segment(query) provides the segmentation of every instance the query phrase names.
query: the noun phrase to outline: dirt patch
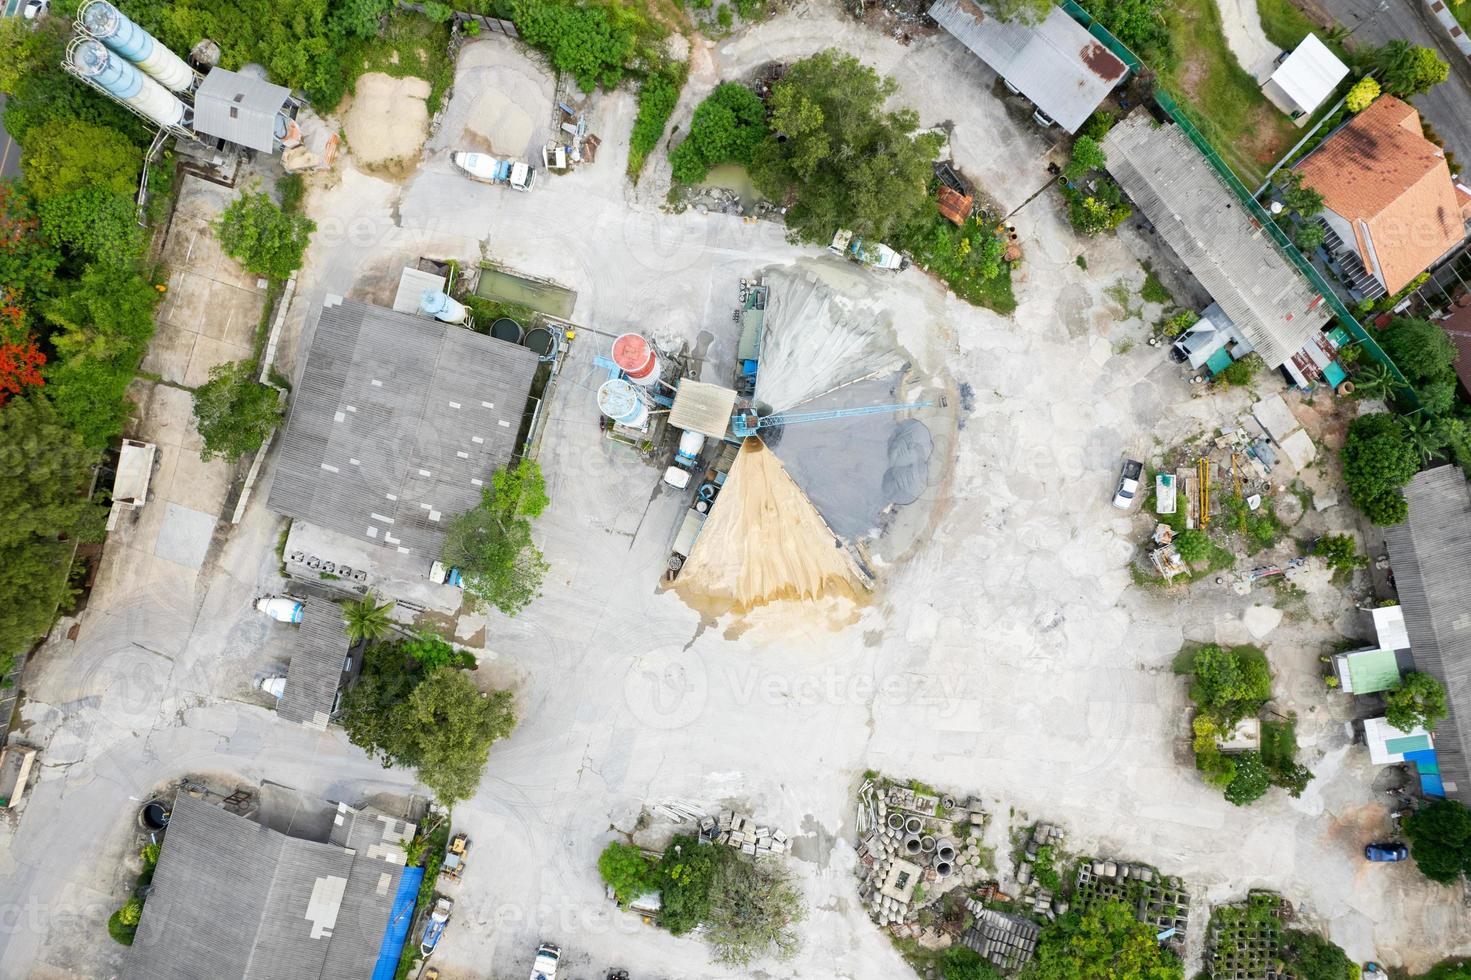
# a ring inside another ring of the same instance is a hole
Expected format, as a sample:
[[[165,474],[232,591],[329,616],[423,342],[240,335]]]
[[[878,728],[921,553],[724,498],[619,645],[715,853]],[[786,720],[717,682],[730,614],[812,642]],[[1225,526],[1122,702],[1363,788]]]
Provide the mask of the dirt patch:
[[[848,554],[775,455],[757,438],[748,438],[674,588],[693,606],[708,611],[719,605],[723,611],[743,612],[783,600],[808,602],[833,598],[856,602],[864,590]]]
[[[469,115],[465,135],[484,141],[485,151],[520,159],[527,153],[533,130],[533,121],[526,109],[497,89],[488,89],[481,93]]]
[[[426,102],[431,90],[430,83],[420,78],[395,78],[375,71],[360,77],[343,117],[345,134],[353,159],[363,171],[401,179],[416,168],[427,133],[429,119]]]

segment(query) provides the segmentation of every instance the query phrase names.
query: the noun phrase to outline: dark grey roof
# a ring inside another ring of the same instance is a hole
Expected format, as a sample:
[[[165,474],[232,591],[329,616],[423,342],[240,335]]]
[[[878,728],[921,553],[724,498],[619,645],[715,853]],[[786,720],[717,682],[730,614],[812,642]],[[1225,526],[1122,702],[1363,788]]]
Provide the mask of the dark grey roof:
[[[303,600],[305,606],[301,623],[293,627],[285,691],[277,706],[278,717],[324,731],[332,714],[349,647],[342,612],[336,604],[319,598],[309,597]]]
[[[1276,368],[1301,349],[1328,319],[1328,306],[1289,262],[1203,158],[1188,137],[1176,125],[1158,125],[1147,112],[1139,108],[1113,127],[1104,141],[1108,171],[1271,368]]]
[[[276,118],[291,95],[287,88],[270,83],[262,79],[216,67],[210,70],[195,92],[194,127],[197,132],[253,149],[269,153],[274,151]]]
[[[405,823],[368,811],[357,812],[338,805],[339,819],[361,823],[354,848],[293,838],[212,805],[181,794],[176,800],[136,940],[128,954],[122,976],[126,980],[359,980],[372,974],[405,858],[398,842],[413,832]]]
[[[271,510],[368,542],[431,560],[439,556],[448,520],[479,503],[492,473],[510,463],[539,358],[527,348],[434,320],[329,296],[324,303],[292,402],[269,497]]]
[[[973,0],[939,0],[928,9],[928,15],[1068,132],[1076,132],[1127,73],[1126,65],[1061,8],[1055,7],[1037,24],[1000,19]]]
[[[1471,489],[1459,468],[1447,465],[1418,473],[1403,491],[1409,505],[1408,521],[1386,529],[1386,539],[1416,669],[1437,676],[1446,686],[1449,715],[1434,729],[1435,752],[1447,795],[1471,805],[1471,671]]]

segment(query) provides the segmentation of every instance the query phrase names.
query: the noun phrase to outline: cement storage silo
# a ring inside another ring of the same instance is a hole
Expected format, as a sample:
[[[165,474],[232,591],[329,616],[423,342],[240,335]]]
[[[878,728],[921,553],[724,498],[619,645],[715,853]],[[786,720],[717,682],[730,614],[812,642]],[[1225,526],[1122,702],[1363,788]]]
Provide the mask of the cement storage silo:
[[[78,10],[77,21],[88,34],[104,43],[109,49],[129,61],[170,90],[177,92],[187,91],[194,84],[195,75],[185,62],[146,31],[123,14],[109,0],[90,0]]]
[[[69,65],[76,74],[165,128],[173,128],[185,125],[186,109],[184,103],[157,82],[141,73],[133,64],[114,54],[100,42],[92,39],[76,39],[68,46],[67,57]]]
[[[629,428],[640,429],[647,423],[650,412],[648,397],[642,389],[620,378],[614,378],[605,382],[599,387],[597,395],[599,409],[616,423]]]
[[[420,311],[445,323],[457,324],[465,322],[468,316],[466,307],[441,290],[427,289],[422,292],[420,299]]]
[[[636,333],[626,333],[616,338],[612,346],[612,359],[630,381],[638,385],[651,386],[659,383],[662,366],[657,350],[654,345],[641,335]]]

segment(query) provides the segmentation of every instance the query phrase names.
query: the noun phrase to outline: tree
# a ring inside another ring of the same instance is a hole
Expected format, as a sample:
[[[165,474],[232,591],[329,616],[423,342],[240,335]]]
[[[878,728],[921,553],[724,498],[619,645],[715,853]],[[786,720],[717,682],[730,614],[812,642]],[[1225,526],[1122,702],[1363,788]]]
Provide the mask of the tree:
[[[806,910],[790,872],[782,863],[769,859],[750,861],[737,859],[721,862],[713,875],[706,939],[712,944],[714,959],[729,966],[744,967],[768,955],[785,960],[795,954],[800,943],[794,927],[806,917]]]
[[[1403,832],[1410,842],[1411,855],[1422,873],[1431,880],[1443,884],[1453,884],[1471,868],[1471,809],[1456,801],[1443,799],[1435,801],[1413,813],[1403,821]]]
[[[142,229],[138,226],[133,200],[102,187],[88,186],[44,200],[37,205],[41,228],[49,242],[81,254],[91,260],[106,262],[127,262],[141,253],[143,243]]]
[[[42,385],[45,381],[40,369],[46,362],[46,357],[38,348],[33,337],[22,343],[0,342],[0,406],[4,405],[11,395],[19,395],[29,388]]]
[[[129,364],[141,358],[154,331],[153,315],[160,295],[150,282],[126,265],[98,262],[87,266],[80,278],[67,284],[56,298],[43,309],[44,319],[55,328],[49,340],[64,360],[83,358],[104,362]]]
[[[728,162],[749,166],[756,149],[767,134],[765,106],[753,91],[738,83],[726,82],[718,85],[695,110],[688,136],[669,154],[673,177],[678,182],[692,184],[704,179],[711,167]]]
[[[773,88],[769,101],[771,132],[754,152],[751,170],[755,185],[772,200],[794,199],[785,216],[790,238],[807,243],[827,243],[838,228],[852,229],[859,238],[883,240],[931,204],[926,189],[942,138],[933,134],[915,135],[920,119],[912,109],[884,112],[884,104],[897,88],[892,78],[882,77],[853,57],[831,49],[796,62]]]
[[[663,134],[669,118],[677,104],[680,89],[683,83],[683,69],[678,72],[656,73],[646,76],[640,83],[638,101],[638,113],[631,132],[628,168],[629,175],[636,179],[641,170],[645,158],[657,145]]]
[[[1103,169],[1106,164],[1106,156],[1098,140],[1086,135],[1080,135],[1074,142],[1069,162],[1063,171],[1068,180],[1075,182],[1079,181],[1091,171]]]
[[[1400,490],[1419,470],[1419,462],[1414,449],[1405,439],[1403,426],[1398,417],[1385,413],[1373,413],[1357,417],[1350,425],[1344,445],[1340,451],[1344,478],[1350,497],[1358,508],[1374,523],[1384,525],[1399,523],[1406,518],[1408,509]]]
[[[1018,21],[1025,24],[1034,24],[1041,21],[1053,7],[1051,0],[986,0],[986,4],[1001,21]]]
[[[1424,92],[1448,78],[1449,66],[1430,48],[1416,46],[1403,39],[1393,39],[1377,50],[1372,56],[1374,65],[1379,68],[1382,87],[1387,92],[1402,99],[1407,99]]]
[[[409,671],[396,674],[375,669],[373,676],[358,682],[344,700],[341,719],[351,742],[380,757],[385,767],[410,766],[441,803],[451,805],[474,795],[492,743],[510,733],[515,723],[511,694],[503,690],[483,695],[463,672],[443,667],[418,680]],[[389,657],[402,655],[387,647]]]
[[[1001,980],[1002,975],[1000,971],[978,953],[968,947],[957,944],[946,949],[942,959],[942,972],[943,980]]]
[[[59,605],[66,595],[72,540],[99,538],[104,511],[84,499],[95,459],[79,438],[62,424],[51,404],[35,393],[11,401],[0,413],[0,471],[7,475],[0,482],[0,594],[6,597],[0,605],[0,668],[4,668],[49,629]]]
[[[1393,393],[1396,383],[1394,376],[1389,367],[1379,362],[1369,362],[1355,373],[1352,380],[1355,388],[1355,393],[1364,398],[1373,399],[1387,398]]]
[[[41,200],[89,187],[99,187],[126,198],[137,194],[143,152],[124,134],[113,128],[73,117],[50,125],[30,134],[25,143],[22,162],[28,189]]]
[[[607,844],[598,860],[598,870],[604,882],[613,889],[616,900],[623,906],[651,889],[654,881],[654,866],[635,845],[615,841]]]
[[[460,651],[435,634],[427,632],[421,632],[416,636],[403,642],[399,645],[402,652],[412,660],[419,670],[427,673],[446,667],[459,665],[461,658]]]
[[[1095,903],[1084,912],[1069,912],[1044,928],[1040,935],[1034,960],[1021,974],[1022,980],[1110,980],[1121,977],[1137,980],[1183,980],[1183,969],[1179,959],[1158,944],[1155,927],[1138,921],[1131,906],[1118,901]]]
[[[1418,458],[1424,463],[1428,463],[1436,457],[1445,446],[1445,431],[1439,419],[1427,418],[1422,414],[1402,418],[1402,429],[1406,440]]]
[[[1418,388],[1447,382],[1453,389],[1456,379],[1454,366],[1458,357],[1458,351],[1444,330],[1436,324],[1426,320],[1407,317],[1395,317],[1378,337],[1382,347],[1410,382]]]
[[[1172,37],[1164,18],[1165,0],[1082,0],[1081,6],[1101,24],[1157,71],[1165,70],[1173,66],[1177,60]]]
[[[213,225],[223,251],[237,259],[248,272],[284,280],[300,267],[304,251],[316,226],[312,220],[300,214],[283,212],[264,192],[244,194],[229,205]]]
[[[620,9],[614,6],[547,3],[542,0],[510,0],[511,15],[524,41],[549,53],[553,64],[558,70],[573,76],[581,88],[590,92],[599,85],[609,89],[616,87],[622,78],[624,68],[633,56],[636,39],[636,23]]]
[[[1308,218],[1320,212],[1323,206],[1323,196],[1305,183],[1301,171],[1285,169],[1278,172],[1277,180],[1279,191],[1286,210],[1303,218]]]
[[[1294,233],[1293,239],[1298,248],[1305,252],[1310,252],[1322,245],[1326,238],[1326,229],[1321,223],[1315,222],[1301,224]]]
[[[1173,543],[1182,560],[1188,563],[1193,563],[1205,560],[1210,554],[1210,541],[1204,532],[1196,529],[1186,529],[1175,536]]]
[[[375,596],[370,593],[362,598],[344,603],[343,612],[345,623],[345,630],[349,640],[353,644],[378,641],[391,633],[393,626],[389,614],[396,603],[392,601],[379,604]]]
[[[717,867],[724,861],[737,859],[725,849],[702,846],[696,837],[683,835],[672,838],[659,863],[655,879],[661,895],[660,925],[675,935],[684,934],[704,923],[710,914],[711,891]]]
[[[1249,751],[1234,754],[1232,758],[1235,765],[1233,777],[1225,789],[1225,798],[1234,805],[1244,806],[1258,799],[1266,793],[1270,785],[1270,776],[1259,752]]]
[[[1380,94],[1380,86],[1377,80],[1371,76],[1365,76],[1357,81],[1348,92],[1345,103],[1350,112],[1357,113],[1367,108]]]
[[[515,615],[538,595],[547,566],[532,539],[531,519],[539,516],[549,503],[540,467],[532,460],[522,460],[518,465],[500,470],[492,477],[492,485],[483,492],[481,504],[454,519],[448,527],[442,560],[461,570],[466,594],[475,608],[494,606],[508,615]]]
[[[1111,179],[1099,179],[1092,194],[1071,188],[1064,188],[1064,197],[1068,205],[1069,220],[1078,232],[1091,237],[1116,228],[1132,214],[1132,209],[1123,202],[1121,190]]]
[[[1385,717],[1389,724],[1404,732],[1409,732],[1418,726],[1432,732],[1437,723],[1447,716],[1446,690],[1441,681],[1432,675],[1419,672],[1408,672],[1401,678],[1400,686],[1385,694],[1386,706]]]
[[[1316,934],[1302,930],[1283,930],[1281,944],[1283,958],[1288,966],[1290,975],[1298,980],[1359,980],[1359,969],[1338,946]]]
[[[21,185],[11,179],[0,179],[0,283],[6,284],[6,304],[34,303],[51,290],[53,275],[61,260],[59,252],[42,238],[33,200]],[[24,324],[19,324],[15,334],[24,333]]]
[[[1207,644],[1196,651],[1191,661],[1192,679],[1190,696],[1196,704],[1214,714],[1223,730],[1228,730],[1242,718],[1258,710],[1271,696],[1271,679],[1265,656],[1257,648],[1246,646],[1227,649],[1215,644]]]
[[[1355,539],[1350,534],[1322,535],[1313,544],[1312,553],[1322,558],[1330,569],[1337,571],[1352,571],[1367,567],[1369,561],[1367,556],[1358,553]]]
[[[209,380],[194,392],[194,412],[197,426],[205,444],[200,457],[205,460],[221,457],[233,462],[245,455],[258,450],[271,430],[279,423],[282,413],[277,390],[255,381],[253,364],[248,361],[215,365],[210,371]]]

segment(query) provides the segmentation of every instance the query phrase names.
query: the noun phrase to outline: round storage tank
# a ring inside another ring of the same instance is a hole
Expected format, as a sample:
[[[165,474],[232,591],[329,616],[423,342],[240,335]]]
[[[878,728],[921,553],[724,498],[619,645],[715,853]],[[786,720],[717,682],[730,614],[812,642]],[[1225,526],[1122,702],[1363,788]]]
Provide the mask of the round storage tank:
[[[440,290],[426,289],[421,294],[420,311],[443,322],[450,323],[463,323],[468,315],[466,307]]]
[[[524,335],[521,325],[513,319],[506,317],[502,317],[497,319],[492,323],[490,333],[492,337],[515,344],[520,344]]]
[[[185,105],[156,81],[142,74],[134,65],[111,52],[99,41],[84,38],[69,46],[67,57],[77,73],[162,126],[171,128],[182,125],[185,120]]]
[[[160,43],[106,0],[92,0],[81,7],[77,14],[85,30],[168,88],[177,92],[187,91],[195,82],[194,73],[180,57]]]
[[[607,381],[598,389],[598,404],[601,411],[618,424],[633,428],[642,428],[647,422],[649,415],[648,401],[643,391],[623,379],[614,378]]]
[[[636,384],[648,386],[658,383],[660,374],[660,364],[657,352],[653,345],[642,336],[635,333],[626,333],[615,339],[612,348],[613,361],[627,375],[628,379]]]
[[[555,334],[549,329],[542,327],[535,327],[526,333],[523,344],[538,355],[542,361],[549,361],[553,359],[557,350],[557,339]]]

